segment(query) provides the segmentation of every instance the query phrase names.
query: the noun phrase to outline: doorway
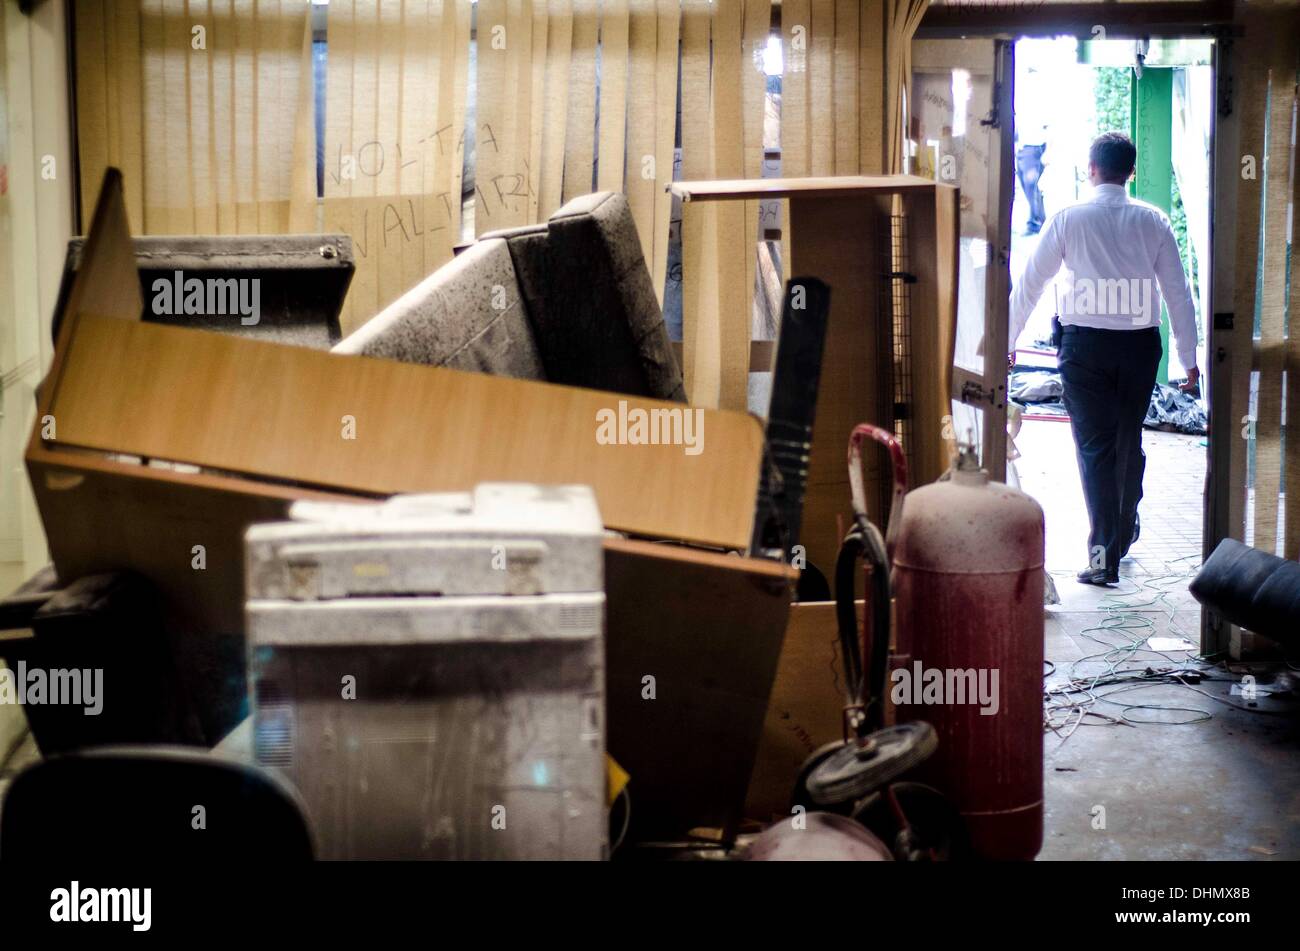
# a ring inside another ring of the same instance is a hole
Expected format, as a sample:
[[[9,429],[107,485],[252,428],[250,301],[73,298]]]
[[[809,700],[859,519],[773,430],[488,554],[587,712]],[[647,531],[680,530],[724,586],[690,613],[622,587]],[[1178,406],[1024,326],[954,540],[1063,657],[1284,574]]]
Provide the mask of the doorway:
[[[1084,40],[1070,37],[1020,39],[1015,45],[1014,148],[1015,181],[1011,211],[1010,274],[1017,283],[1048,219],[1061,208],[1088,198],[1087,157],[1091,139],[1106,131],[1128,133],[1138,148],[1138,167],[1129,187],[1130,198],[1153,204],[1170,218],[1196,308],[1199,337],[1197,363],[1203,374],[1199,393],[1187,394],[1177,388],[1187,376],[1170,341],[1167,314],[1161,314],[1164,352],[1148,411],[1142,442],[1147,458],[1139,536],[1120,568],[1122,589],[1138,595],[1150,585],[1187,577],[1201,563],[1204,495],[1208,443],[1205,393],[1212,384],[1205,355],[1205,326],[1211,312],[1209,296],[1211,131],[1213,111],[1212,39]],[[1060,310],[1059,283],[1045,292],[1014,348],[1016,364],[1007,381],[1012,438],[1007,451],[1023,487],[1043,505],[1047,518],[1047,564],[1066,597],[1077,595],[1073,572],[1088,566],[1088,524],[1051,336],[1051,320]]]

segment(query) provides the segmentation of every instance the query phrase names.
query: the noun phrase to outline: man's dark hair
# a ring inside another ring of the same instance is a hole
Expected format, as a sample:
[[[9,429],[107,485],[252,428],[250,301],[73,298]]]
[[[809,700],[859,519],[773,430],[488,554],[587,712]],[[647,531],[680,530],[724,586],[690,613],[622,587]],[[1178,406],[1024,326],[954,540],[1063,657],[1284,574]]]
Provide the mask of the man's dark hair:
[[[1090,162],[1095,165],[1101,177],[1108,183],[1122,184],[1126,182],[1134,169],[1136,161],[1136,147],[1128,136],[1118,132],[1107,132],[1096,138],[1090,147],[1089,158]]]

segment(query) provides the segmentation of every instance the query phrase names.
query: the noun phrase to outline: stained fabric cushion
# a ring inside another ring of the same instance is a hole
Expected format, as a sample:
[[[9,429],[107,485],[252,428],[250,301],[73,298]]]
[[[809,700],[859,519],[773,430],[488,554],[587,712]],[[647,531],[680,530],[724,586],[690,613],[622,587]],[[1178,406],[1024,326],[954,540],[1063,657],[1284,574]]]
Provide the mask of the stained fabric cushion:
[[[485,239],[476,243],[399,298],[334,348],[334,352],[365,355],[449,368],[526,379],[546,379],[526,314],[507,243],[500,239]]]
[[[552,216],[548,224],[492,233],[507,240],[547,380],[557,383],[685,402],[683,383],[644,258],[631,211],[623,194],[604,192],[573,199]]]

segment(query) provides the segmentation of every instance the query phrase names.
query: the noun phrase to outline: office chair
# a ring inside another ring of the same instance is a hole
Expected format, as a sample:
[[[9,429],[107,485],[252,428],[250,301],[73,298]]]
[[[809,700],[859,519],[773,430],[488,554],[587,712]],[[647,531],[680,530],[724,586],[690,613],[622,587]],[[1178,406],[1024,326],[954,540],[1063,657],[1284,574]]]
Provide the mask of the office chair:
[[[50,757],[24,770],[13,781],[0,804],[0,860],[7,862],[50,858],[89,860],[161,860],[234,862],[312,860],[314,853],[312,836],[297,793],[283,781],[257,767],[198,749],[155,746],[151,747],[103,747]]]

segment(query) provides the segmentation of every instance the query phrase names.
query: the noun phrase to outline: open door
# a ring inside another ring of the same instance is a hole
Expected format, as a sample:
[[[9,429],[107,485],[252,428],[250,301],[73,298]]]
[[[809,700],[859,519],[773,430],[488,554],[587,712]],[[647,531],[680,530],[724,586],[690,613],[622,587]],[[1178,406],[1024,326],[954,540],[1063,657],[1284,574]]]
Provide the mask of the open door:
[[[974,442],[979,448],[982,463],[994,480],[1005,481],[1007,445],[1007,354],[1011,203],[1013,180],[1013,42],[993,39],[938,39],[914,41],[912,86],[909,101],[910,172],[960,187],[960,229],[958,315],[952,379],[952,433],[959,442]]]

